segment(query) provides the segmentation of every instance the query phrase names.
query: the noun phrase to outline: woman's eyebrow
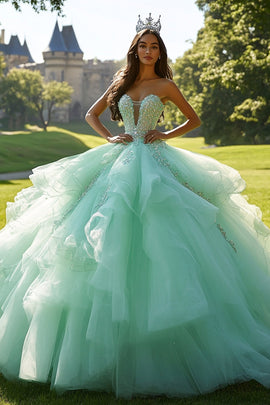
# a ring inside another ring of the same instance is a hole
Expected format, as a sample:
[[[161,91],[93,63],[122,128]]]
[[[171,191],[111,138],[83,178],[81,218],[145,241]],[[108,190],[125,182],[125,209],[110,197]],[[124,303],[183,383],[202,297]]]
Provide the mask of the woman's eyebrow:
[[[139,41],[139,43],[147,44],[146,43],[145,41]],[[151,45],[153,44],[157,44],[158,46],[158,42],[152,42]]]

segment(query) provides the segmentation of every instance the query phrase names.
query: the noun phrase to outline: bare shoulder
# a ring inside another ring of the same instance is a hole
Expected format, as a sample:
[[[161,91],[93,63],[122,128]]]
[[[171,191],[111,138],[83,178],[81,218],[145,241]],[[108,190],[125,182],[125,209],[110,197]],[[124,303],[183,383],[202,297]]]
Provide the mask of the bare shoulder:
[[[166,79],[166,81],[164,84],[164,89],[166,93],[167,99],[170,100],[170,99],[178,96],[181,94],[182,94],[180,90],[177,86],[175,82],[174,81],[170,79]]]
[[[158,94],[162,100],[163,104],[170,100],[171,101],[175,102],[175,98],[179,97],[181,93],[174,81],[170,79],[166,78],[162,78],[158,80]]]

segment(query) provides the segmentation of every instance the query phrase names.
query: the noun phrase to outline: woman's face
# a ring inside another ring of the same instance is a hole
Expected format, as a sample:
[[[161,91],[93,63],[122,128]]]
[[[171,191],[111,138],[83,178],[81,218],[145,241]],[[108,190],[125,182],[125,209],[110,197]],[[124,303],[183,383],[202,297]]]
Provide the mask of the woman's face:
[[[158,40],[156,36],[152,34],[146,34],[141,37],[141,38],[138,43],[137,50],[138,57],[140,62],[146,65],[154,65],[157,61],[160,55],[160,50]]]

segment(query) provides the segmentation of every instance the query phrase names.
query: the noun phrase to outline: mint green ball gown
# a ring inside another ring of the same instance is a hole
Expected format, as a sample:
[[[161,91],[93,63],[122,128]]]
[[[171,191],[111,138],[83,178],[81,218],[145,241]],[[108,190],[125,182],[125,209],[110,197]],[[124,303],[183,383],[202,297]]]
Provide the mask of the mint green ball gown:
[[[126,130],[135,140],[127,145],[109,143],[81,154],[34,169],[31,179],[34,186],[21,191],[7,209],[8,223],[0,233],[0,369],[5,377],[48,383],[58,391],[83,389],[113,392],[118,397],[130,398],[136,395],[162,395],[183,397],[205,393],[232,383],[254,379],[270,388],[270,230],[261,222],[259,209],[251,205],[239,194],[246,186],[237,171],[208,157],[169,146],[163,140],[144,145],[143,134],[155,127],[164,106],[156,95],[148,95],[141,103],[135,124],[135,107],[131,98],[125,94],[118,102]]]

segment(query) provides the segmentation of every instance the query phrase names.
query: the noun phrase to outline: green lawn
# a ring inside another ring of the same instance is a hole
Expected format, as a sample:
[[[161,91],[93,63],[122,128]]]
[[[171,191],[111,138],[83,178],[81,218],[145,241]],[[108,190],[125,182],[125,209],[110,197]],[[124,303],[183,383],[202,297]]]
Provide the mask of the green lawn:
[[[9,382],[0,376],[0,405],[84,405],[88,404],[95,405],[163,405],[240,405],[248,404],[259,405],[265,405],[270,404],[270,390],[266,389],[254,381],[246,383],[233,385],[209,394],[191,398],[169,398],[163,397],[133,398],[132,400],[118,399],[112,394],[95,392],[79,391],[67,392],[59,397],[54,391],[50,391],[49,386],[40,384],[30,383]]]
[[[103,405],[124,404],[141,405],[145,404],[196,405],[236,405],[247,404],[270,405],[270,391],[255,382],[234,385],[207,395],[188,399],[170,399],[163,397],[127,400],[116,400],[113,394],[95,393],[83,391],[70,392],[58,397],[54,392],[50,391],[48,385],[28,383],[7,382],[4,378],[0,376],[0,405],[63,405],[80,404]],[[58,128],[49,128],[48,133],[36,132],[22,134],[0,135],[0,172],[26,170],[38,165],[52,161],[61,157],[81,152],[106,142],[101,138],[84,134],[79,134]],[[239,170],[242,176],[247,181],[247,187],[244,193],[248,195],[250,203],[258,205],[262,209],[264,222],[270,227],[270,209],[269,205],[270,197],[270,145],[248,146],[237,146],[203,149],[204,145],[202,138],[181,138],[168,141],[171,145],[208,155]],[[0,181],[1,204],[0,209],[0,229],[4,224],[6,202],[12,200],[19,190],[32,184],[29,180]]]

